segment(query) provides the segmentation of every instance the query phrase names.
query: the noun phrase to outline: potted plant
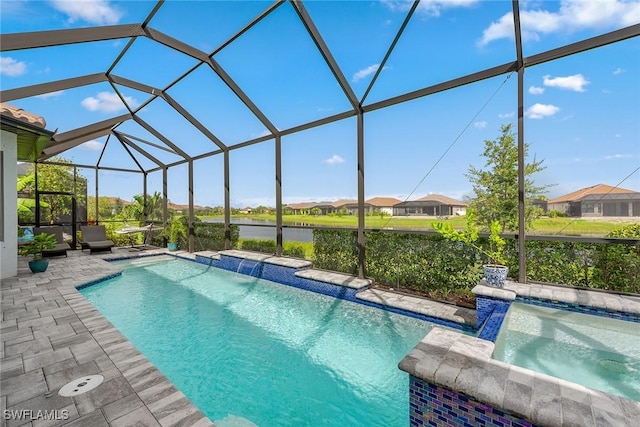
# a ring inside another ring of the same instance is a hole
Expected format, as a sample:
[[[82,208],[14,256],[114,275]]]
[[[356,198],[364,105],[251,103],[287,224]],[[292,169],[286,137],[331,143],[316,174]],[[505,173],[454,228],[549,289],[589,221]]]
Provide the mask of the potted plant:
[[[56,238],[54,234],[42,233],[34,236],[31,240],[27,242],[19,248],[19,253],[24,256],[33,255],[33,259],[28,262],[30,270],[34,273],[43,272],[47,269],[49,260],[42,257],[42,251],[45,249],[53,249],[56,245]]]
[[[160,236],[166,237],[168,240],[167,246],[170,251],[174,251],[178,249],[180,238],[186,239],[187,235],[187,230],[185,225],[182,220],[182,216],[178,215],[174,215],[169,221]]]
[[[501,227],[498,221],[492,222],[489,238],[489,246],[487,249],[478,243],[479,235],[479,228],[475,221],[475,213],[470,210],[467,213],[467,225],[466,229],[459,231],[455,230],[450,223],[432,223],[433,228],[445,238],[451,241],[463,243],[472,247],[489,259],[490,264],[483,264],[484,278],[489,285],[495,287],[503,287],[509,270],[506,264],[504,253],[506,242],[500,235]]]

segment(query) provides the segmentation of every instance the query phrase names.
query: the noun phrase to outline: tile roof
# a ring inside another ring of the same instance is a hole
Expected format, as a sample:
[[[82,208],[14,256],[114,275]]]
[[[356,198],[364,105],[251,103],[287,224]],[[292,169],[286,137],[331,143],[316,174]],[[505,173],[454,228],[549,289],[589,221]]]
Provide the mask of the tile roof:
[[[447,196],[435,194],[431,194],[416,200],[419,201],[434,201],[439,202],[443,204],[454,206],[466,206],[468,203],[451,198]]]
[[[295,203],[289,204],[285,207],[292,209],[308,209],[313,207],[318,203],[312,202],[302,202],[300,203]]]
[[[593,186],[584,188],[548,201],[549,204],[568,202],[579,200],[586,196],[593,195],[620,194],[633,194],[637,192],[604,184],[598,184]]]
[[[335,208],[341,207],[345,205],[352,204],[358,204],[358,200],[354,199],[341,199],[331,203]]]
[[[365,201],[365,202],[377,207],[391,207],[396,204],[400,203],[401,201],[395,198],[389,197],[375,197]]]
[[[42,128],[46,128],[46,120],[42,117],[26,111],[21,108],[5,103],[0,103],[0,114],[11,117],[14,119]]]

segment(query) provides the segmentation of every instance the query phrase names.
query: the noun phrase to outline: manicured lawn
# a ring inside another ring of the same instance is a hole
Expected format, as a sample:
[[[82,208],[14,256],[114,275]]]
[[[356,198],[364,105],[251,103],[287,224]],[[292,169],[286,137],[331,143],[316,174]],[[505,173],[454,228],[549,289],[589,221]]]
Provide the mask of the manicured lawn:
[[[528,234],[549,235],[559,234],[564,235],[603,236],[615,229],[619,228],[624,224],[613,222],[568,218],[542,218],[535,221],[533,230],[530,230]],[[432,229],[432,222],[444,221],[452,223],[455,228],[460,229],[465,227],[466,221],[465,217],[451,217],[447,219],[443,219],[412,217],[389,217],[367,216],[365,220],[365,228],[386,228],[423,230]],[[341,216],[283,215],[283,221],[284,225],[310,225],[334,227],[358,227],[357,217],[348,215]],[[232,216],[232,221],[243,219],[254,219],[275,222],[275,215],[263,214],[243,214]],[[213,217],[200,217],[204,219]]]

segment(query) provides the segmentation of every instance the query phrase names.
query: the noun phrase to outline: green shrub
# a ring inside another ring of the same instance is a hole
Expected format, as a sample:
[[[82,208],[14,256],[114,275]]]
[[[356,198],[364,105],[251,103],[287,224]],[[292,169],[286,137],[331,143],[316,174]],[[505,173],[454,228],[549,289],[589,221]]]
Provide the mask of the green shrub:
[[[218,223],[209,223],[196,220],[194,224],[194,251],[206,251],[204,250],[217,251],[224,250],[224,224]],[[231,225],[231,248],[237,248],[239,237],[239,229],[237,225]],[[161,235],[157,234],[153,237],[152,244],[156,246],[163,246],[164,243]],[[179,241],[179,246],[187,251],[188,247],[188,239],[183,237]],[[187,227],[187,220],[185,216],[180,219],[184,222],[184,226]]]
[[[225,228],[224,224],[218,223],[211,223],[199,221],[196,221],[194,225],[195,241],[195,251],[209,250],[216,251],[224,250],[225,232]],[[231,248],[235,248],[238,246],[239,236],[239,227],[236,225],[231,225]]]
[[[243,250],[252,251],[275,255],[277,247],[275,240],[240,239],[239,247]],[[283,242],[283,251],[282,255],[304,259],[307,258],[305,246],[302,244],[294,242]]]
[[[564,212],[557,210],[551,210],[546,214],[551,218],[562,217],[566,217],[566,215]]]
[[[590,243],[557,241],[538,241],[530,240],[525,243],[526,250],[527,280],[532,281],[587,287],[592,287],[591,254],[596,245]],[[517,251],[513,250],[509,257],[513,262],[510,266],[516,278],[519,272],[517,255]]]
[[[270,254],[276,254],[276,240],[262,240],[246,239],[242,239],[240,243],[240,249],[249,251],[253,251]]]
[[[367,236],[366,252],[367,262],[366,267],[368,276],[379,282],[429,293],[436,291],[442,294],[446,294],[452,290],[470,290],[477,284],[482,276],[481,264],[477,258],[475,251],[462,243],[449,241],[437,235],[430,235],[403,233],[369,232]]]
[[[378,232],[366,232],[366,272],[368,277],[378,282],[423,292],[445,294],[451,291],[468,291],[476,285],[482,276],[481,265],[487,261],[484,256],[461,242],[448,241],[437,235],[409,233]],[[640,293],[640,225],[632,224],[623,227],[611,233],[608,237],[632,239],[632,242],[598,243],[526,240],[526,250],[527,280],[623,292]],[[316,230],[314,234],[314,267],[356,275],[358,268],[357,232],[352,230]],[[509,277],[518,279],[519,271],[517,239],[509,239],[505,246],[504,255],[509,271]],[[479,237],[478,243],[486,247],[490,243],[486,237]]]
[[[594,255],[595,261],[594,260],[593,278],[595,283],[602,289],[636,293],[640,293],[640,241],[635,244],[613,243],[605,245],[599,245]],[[609,233],[606,237],[615,238],[640,239],[640,224],[628,224]]]
[[[314,247],[314,267],[350,274],[357,274],[358,267],[357,232],[350,230],[329,230],[313,229]]]
[[[306,257],[305,248],[301,245],[293,243],[289,243],[285,242],[283,245],[283,255],[292,257],[305,259]]]

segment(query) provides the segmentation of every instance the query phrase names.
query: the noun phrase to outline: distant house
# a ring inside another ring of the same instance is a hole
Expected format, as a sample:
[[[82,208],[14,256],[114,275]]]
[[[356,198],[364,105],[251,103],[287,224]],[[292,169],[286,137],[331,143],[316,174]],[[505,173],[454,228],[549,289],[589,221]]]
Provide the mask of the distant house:
[[[312,202],[304,202],[302,203],[295,203],[287,205],[284,209],[287,210],[292,211],[290,212],[294,215],[299,215],[310,214],[311,209],[315,206],[316,203]]]
[[[333,212],[337,213],[346,210],[349,215],[357,215],[358,211],[358,201],[351,199],[340,199],[332,204],[334,208]],[[365,215],[373,206],[366,202],[364,204]]]
[[[548,209],[562,212],[567,215],[573,217],[630,217],[628,216],[640,217],[640,192],[614,187],[604,184],[599,184],[591,187],[584,188],[548,201]]]
[[[543,199],[533,199],[529,201],[532,206],[540,208],[545,214],[548,212],[548,201]]]
[[[448,216],[462,214],[466,212],[467,203],[442,195],[432,194],[417,200],[402,202],[393,206],[393,216],[409,216],[413,215],[434,216]]]
[[[320,209],[319,214],[322,215],[326,215],[335,211],[335,206],[334,208],[333,202],[327,201],[323,201],[314,203],[311,209]]]
[[[394,215],[393,208],[396,204],[401,203],[401,201],[397,199],[390,197],[375,197],[365,201],[371,206],[370,212],[380,212],[385,213],[389,215]]]

